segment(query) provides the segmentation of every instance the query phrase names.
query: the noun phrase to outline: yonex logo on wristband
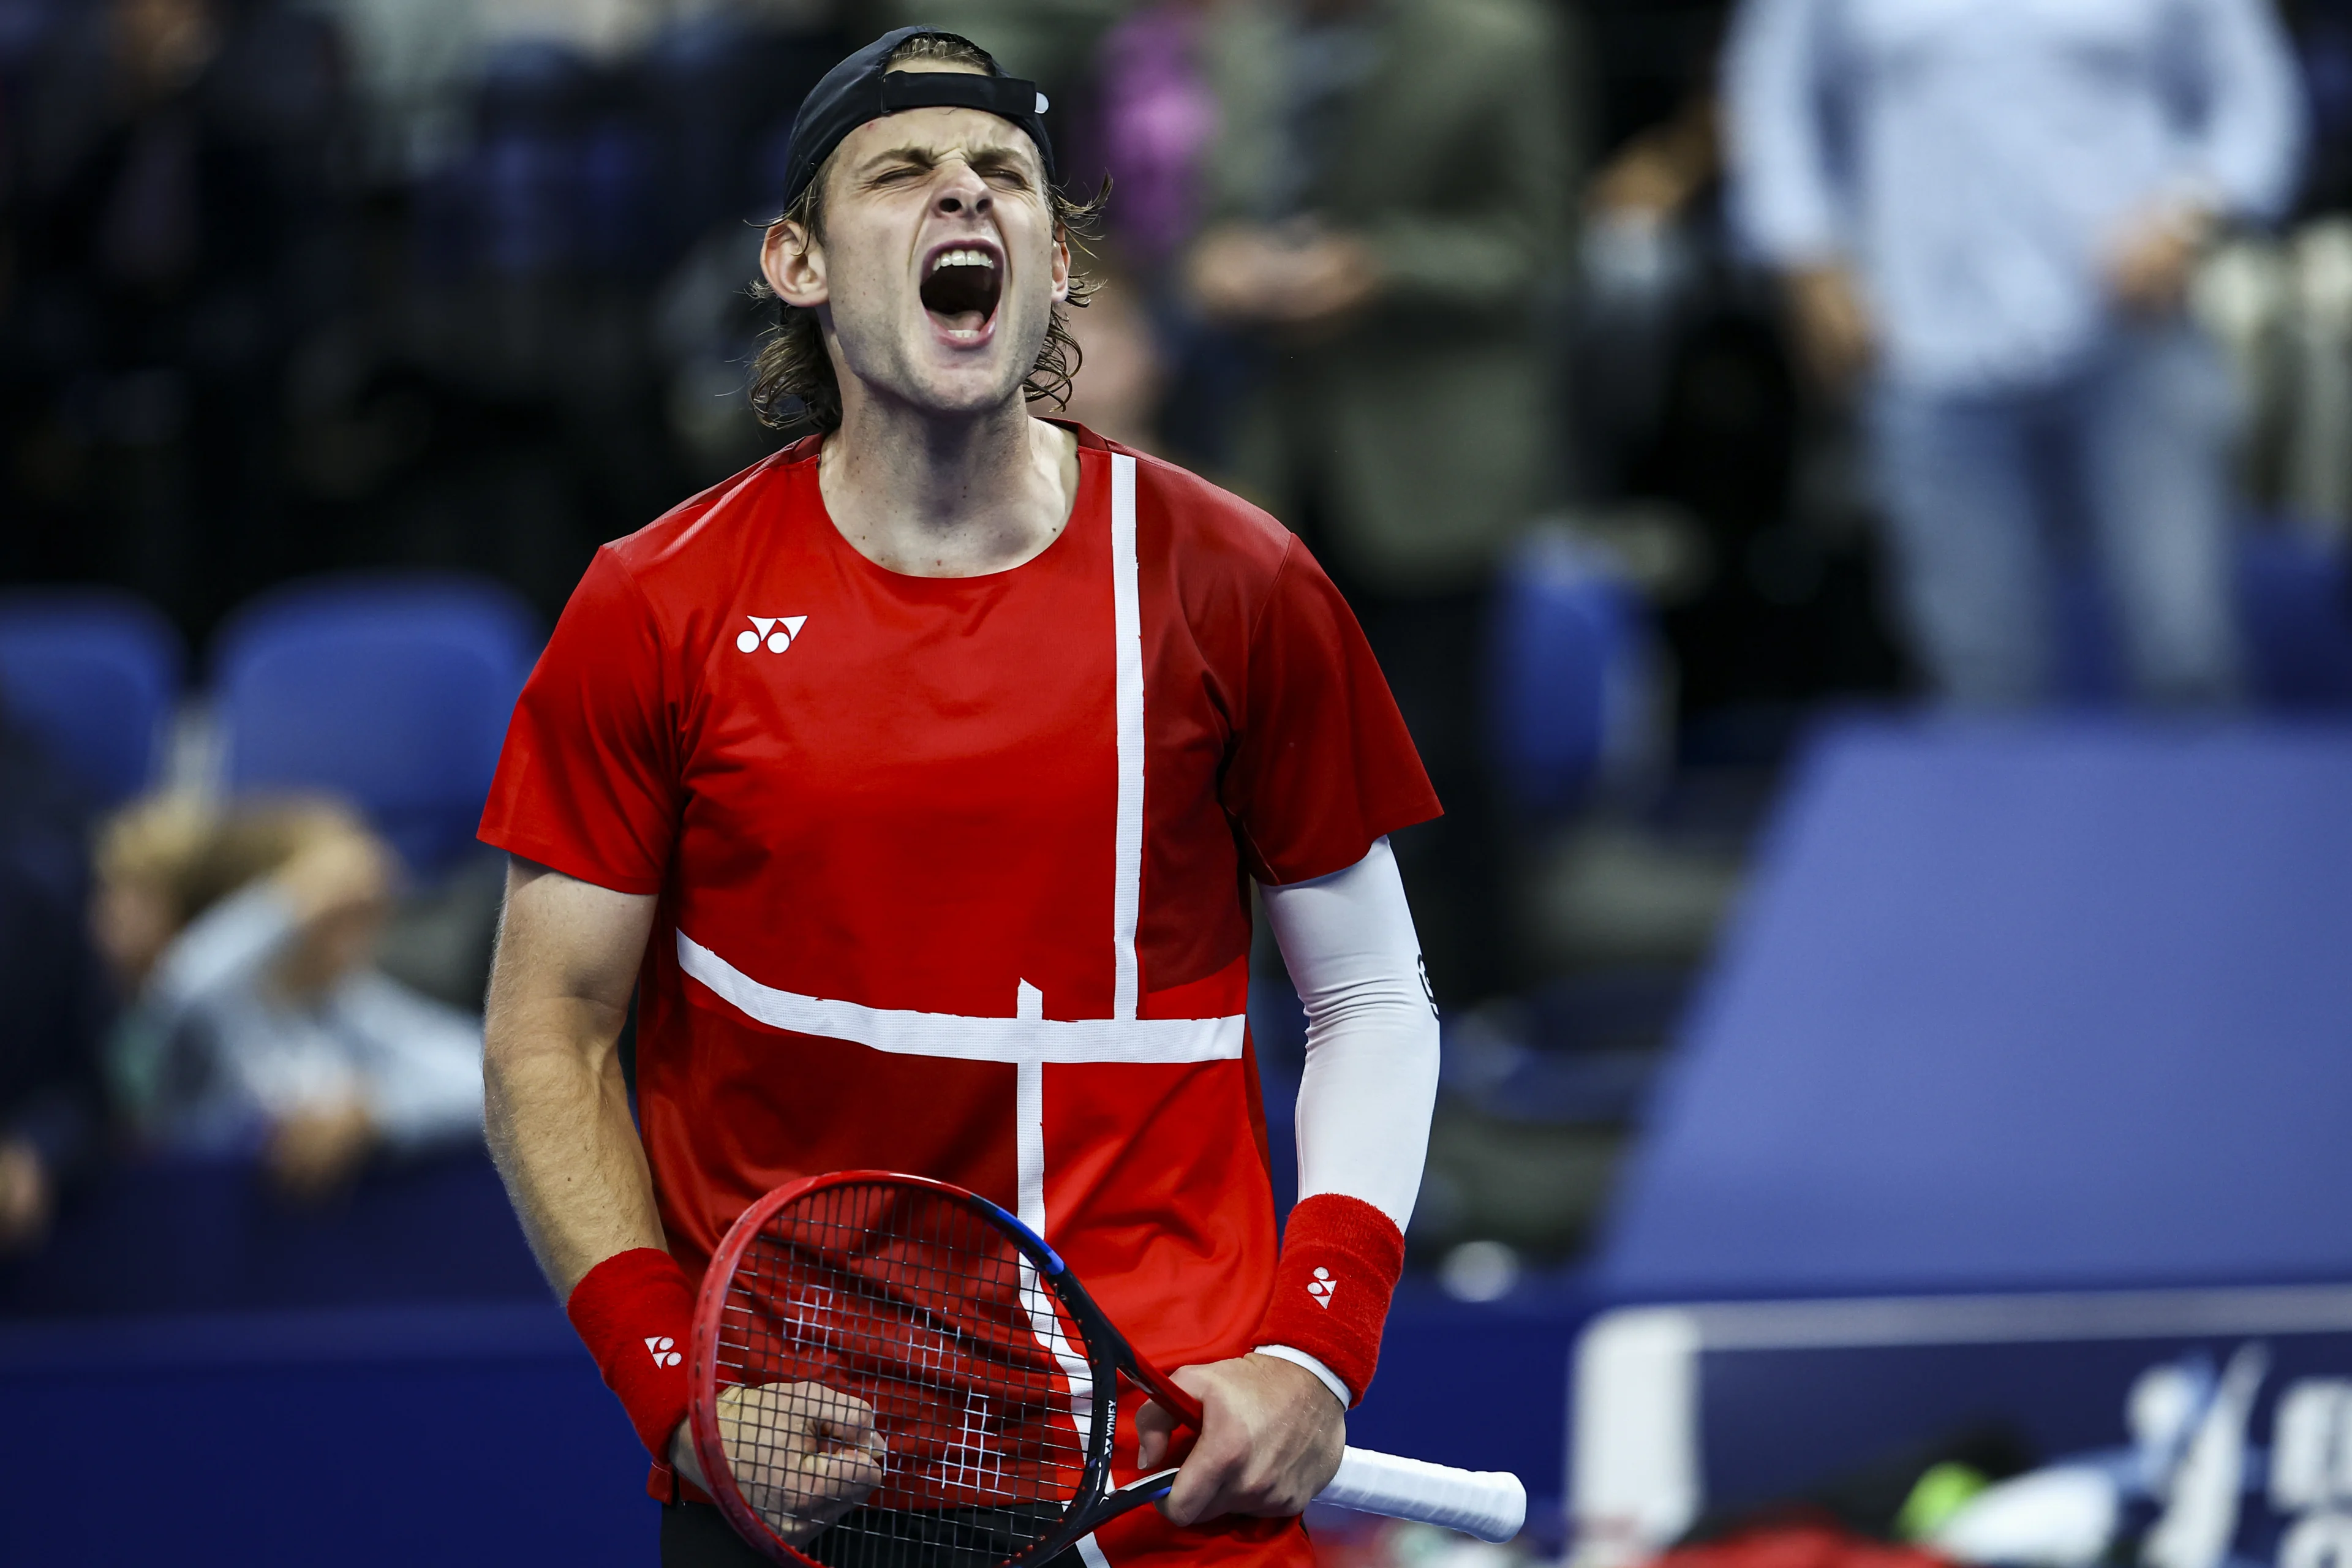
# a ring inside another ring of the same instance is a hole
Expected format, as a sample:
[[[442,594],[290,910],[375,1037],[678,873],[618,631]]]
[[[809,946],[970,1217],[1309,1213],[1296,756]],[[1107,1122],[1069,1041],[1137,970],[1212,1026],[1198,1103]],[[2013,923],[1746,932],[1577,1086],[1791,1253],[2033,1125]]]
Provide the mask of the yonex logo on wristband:
[[[675,1367],[682,1363],[682,1354],[674,1349],[675,1339],[666,1336],[647,1337],[644,1342],[651,1353],[656,1365],[661,1367]]]
[[[1318,1305],[1328,1310],[1331,1297],[1336,1289],[1336,1283],[1328,1268],[1319,1266],[1313,1270],[1314,1279],[1307,1287],[1307,1291]]]
[[[755,629],[741,632],[735,640],[739,651],[748,654],[757,651],[763,644],[769,651],[780,654],[785,652],[798,637],[808,617],[804,615],[778,617],[746,616]]]

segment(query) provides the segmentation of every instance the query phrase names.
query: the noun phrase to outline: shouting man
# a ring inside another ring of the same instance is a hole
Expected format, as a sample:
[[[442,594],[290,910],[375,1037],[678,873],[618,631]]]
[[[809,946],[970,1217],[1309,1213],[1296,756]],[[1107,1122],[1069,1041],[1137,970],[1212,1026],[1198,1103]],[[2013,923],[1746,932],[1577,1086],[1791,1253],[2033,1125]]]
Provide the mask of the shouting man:
[[[793,130],[789,207],[766,236],[762,268],[782,318],[752,390],[762,415],[803,414],[821,430],[596,554],[518,706],[482,832],[513,857],[488,1025],[488,1127],[500,1168],[541,1263],[654,1458],[665,1564],[753,1562],[699,1489],[683,1366],[694,1284],[731,1219],[764,1191],[800,1175],[853,1167],[917,1172],[988,1194],[1052,1241],[1117,1322],[1205,1405],[1206,1425],[1160,1510],[1129,1514],[1076,1548],[1086,1568],[1199,1562],[1305,1565],[1297,1513],[1337,1467],[1347,1408],[1369,1384],[1420,1175],[1436,1073],[1436,1026],[1388,835],[1439,808],[1348,607],[1305,550],[1268,517],[1181,471],[1025,411],[1066,382],[1074,207],[1056,194],[1042,98],[961,37],[914,27],[890,34],[838,66],[808,98]],[[1278,1247],[1256,1078],[1244,1026],[1251,921],[1254,879],[1309,1015],[1308,1061],[1298,1106],[1301,1197]],[[1099,1054],[1075,1060],[1066,1047],[971,1046],[971,1018],[1106,1020]],[[1118,1435],[1121,1479],[1168,1451],[1171,1422],[1146,1405]],[[638,1003],[635,1121],[615,1047],[634,984]],[[1184,1032],[1116,1025],[1198,1019]]]

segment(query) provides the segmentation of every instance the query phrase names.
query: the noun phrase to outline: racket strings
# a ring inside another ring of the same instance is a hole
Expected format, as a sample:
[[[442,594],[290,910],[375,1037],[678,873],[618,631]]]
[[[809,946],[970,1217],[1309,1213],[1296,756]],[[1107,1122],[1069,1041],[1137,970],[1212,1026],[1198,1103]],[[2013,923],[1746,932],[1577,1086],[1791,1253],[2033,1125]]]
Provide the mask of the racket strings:
[[[829,1568],[993,1568],[1047,1539],[1061,1526],[1084,1485],[1097,1411],[1082,1337],[999,1226],[961,1202],[926,1191],[876,1183],[824,1187],[774,1215],[738,1261],[719,1324],[720,1426],[738,1489],[790,1545]]]

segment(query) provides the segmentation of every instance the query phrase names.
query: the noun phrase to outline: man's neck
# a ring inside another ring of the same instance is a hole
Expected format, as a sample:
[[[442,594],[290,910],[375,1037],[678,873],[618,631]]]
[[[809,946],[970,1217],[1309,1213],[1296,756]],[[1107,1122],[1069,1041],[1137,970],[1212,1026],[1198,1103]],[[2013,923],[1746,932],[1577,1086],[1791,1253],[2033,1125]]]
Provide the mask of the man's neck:
[[[1010,570],[1043,552],[1065,528],[1076,500],[1078,470],[1076,438],[1069,431],[1030,418],[1020,403],[984,416],[948,419],[869,397],[845,397],[843,426],[824,441],[819,462],[820,490],[835,527],[855,549],[886,569],[913,576],[962,577]]]

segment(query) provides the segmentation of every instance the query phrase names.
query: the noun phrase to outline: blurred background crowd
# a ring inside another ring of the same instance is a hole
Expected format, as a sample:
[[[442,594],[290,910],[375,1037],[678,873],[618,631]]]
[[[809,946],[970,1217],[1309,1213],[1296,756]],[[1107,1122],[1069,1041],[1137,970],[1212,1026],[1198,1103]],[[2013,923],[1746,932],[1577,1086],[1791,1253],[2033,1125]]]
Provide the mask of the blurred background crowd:
[[[593,550],[780,445],[744,405],[745,368],[769,320],[748,289],[799,97],[847,48],[910,19],[958,28],[1041,84],[1072,184],[1112,186],[1071,415],[1256,500],[1309,542],[1363,619],[1449,812],[1398,843],[1446,1024],[1445,1086],[1413,1250],[1460,1297],[1502,1295],[1524,1268],[1577,1257],[1793,749],[1823,711],[1859,705],[2228,710],[2352,705],[2352,5],[2332,0],[0,0],[0,1249],[30,1258],[107,1171],[179,1160],[259,1173],[290,1205],[344,1203],[355,1184],[479,1145],[478,1011],[499,874],[468,841],[508,701]],[[1271,952],[1253,1007],[1279,1146],[1303,1030]]]

